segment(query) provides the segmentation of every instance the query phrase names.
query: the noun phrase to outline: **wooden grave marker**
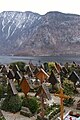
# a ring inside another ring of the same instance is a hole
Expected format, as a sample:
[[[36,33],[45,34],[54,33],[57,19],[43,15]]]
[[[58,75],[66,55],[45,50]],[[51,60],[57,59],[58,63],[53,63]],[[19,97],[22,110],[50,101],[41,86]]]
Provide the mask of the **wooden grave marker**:
[[[51,71],[51,74],[48,80],[52,85],[54,85],[59,82],[53,71]]]
[[[27,93],[31,90],[29,89],[33,89],[32,84],[29,80],[24,77],[23,76],[22,82],[21,80],[20,86],[24,94],[27,95]]]
[[[14,79],[15,74],[14,73],[12,69],[9,69],[9,71],[7,75],[8,78],[10,79]]]
[[[18,81],[18,85],[22,79],[22,76],[19,71],[16,71],[15,73],[15,77],[14,78]]]
[[[41,68],[39,72],[35,75],[41,82],[42,84],[45,80],[45,79],[49,78],[49,75]]]
[[[44,113],[44,98],[48,98],[46,99],[51,100],[51,96],[47,87],[45,83],[42,83],[37,92],[35,96],[39,96],[41,99],[41,116],[43,119],[45,114]]]
[[[69,75],[68,79],[75,83],[78,81],[80,82],[80,78],[76,72],[75,71],[71,71],[73,72]]]
[[[54,94],[54,95],[59,97],[60,98],[60,102],[61,114],[61,120],[63,120],[64,107],[63,102],[64,99],[69,99],[70,97],[71,96],[64,95],[63,90],[62,86],[61,88],[60,86],[60,93],[58,94]]]
[[[13,94],[14,95],[18,94],[18,90],[17,92],[16,88],[12,79],[8,80],[9,83],[7,84],[9,84]]]
[[[40,70],[38,67],[36,67],[33,72],[35,76]]]
[[[29,77],[34,77],[33,71],[32,70],[30,66],[27,66],[26,73],[27,73]]]
[[[59,63],[55,62],[55,67],[57,71],[58,75],[61,71],[62,67]]]

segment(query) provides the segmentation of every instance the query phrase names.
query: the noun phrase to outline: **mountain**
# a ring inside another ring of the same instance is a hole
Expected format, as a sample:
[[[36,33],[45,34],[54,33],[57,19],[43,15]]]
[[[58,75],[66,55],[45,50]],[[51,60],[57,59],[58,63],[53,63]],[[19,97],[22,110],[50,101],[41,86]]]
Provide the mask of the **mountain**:
[[[17,55],[34,55],[32,56],[39,55],[51,55],[70,54],[80,54],[80,17],[79,15],[71,14],[66,14],[55,11],[56,12],[49,12],[44,15],[42,15],[28,11],[26,12],[9,11],[5,11],[1,13],[0,14],[0,55],[12,55],[10,54]]]

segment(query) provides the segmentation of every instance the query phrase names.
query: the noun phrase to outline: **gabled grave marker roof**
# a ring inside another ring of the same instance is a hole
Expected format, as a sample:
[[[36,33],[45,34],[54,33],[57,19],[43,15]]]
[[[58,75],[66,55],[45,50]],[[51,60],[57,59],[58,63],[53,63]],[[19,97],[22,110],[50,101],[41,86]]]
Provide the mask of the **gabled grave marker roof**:
[[[24,77],[23,76],[22,82],[21,80],[20,86],[22,90],[25,95],[30,91],[30,88],[33,89],[32,84],[29,80]]]
[[[69,75],[68,79],[71,80],[71,81],[76,83],[78,80],[80,83],[80,78],[76,72],[75,71],[71,71],[73,72]]]
[[[42,82],[40,83],[44,82],[45,79],[49,78],[49,76],[41,67],[40,71],[36,74],[36,77]]]
[[[51,71],[51,74],[48,80],[51,84],[56,85],[54,84],[58,83],[58,80],[55,75],[53,71]]]
[[[9,84],[14,95],[18,94],[18,92],[15,87],[14,84],[13,80],[11,79],[12,80],[8,80]]]
[[[3,65],[1,69],[2,74],[3,73],[7,73],[7,70],[6,65]]]
[[[55,63],[55,67],[57,68],[57,72],[60,73],[62,68],[60,64],[56,62]]]
[[[35,74],[33,75],[35,75],[41,70],[37,67],[36,67],[33,73]]]
[[[16,71],[15,75],[15,79],[18,80],[22,79],[22,77],[20,73],[21,72]]]
[[[33,77],[34,75],[30,67],[31,66],[27,66],[26,73],[27,73],[29,77]]]
[[[39,88],[35,96],[37,96],[41,97],[46,98],[49,100],[51,100],[51,96],[47,87],[45,83],[43,83]]]
[[[9,79],[13,79],[15,75],[12,69],[9,69],[9,71],[7,75],[7,76]]]

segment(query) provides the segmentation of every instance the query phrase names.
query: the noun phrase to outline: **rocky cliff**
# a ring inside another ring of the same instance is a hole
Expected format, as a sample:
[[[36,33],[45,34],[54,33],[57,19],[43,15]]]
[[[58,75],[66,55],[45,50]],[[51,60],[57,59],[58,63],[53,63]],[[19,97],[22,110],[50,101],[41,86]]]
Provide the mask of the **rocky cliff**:
[[[3,11],[5,12],[0,13],[0,55],[6,54],[8,55],[12,54],[19,55],[34,55],[32,56],[39,55],[44,55],[69,54],[80,54],[80,16],[78,15],[70,14],[66,14],[58,12],[49,12],[44,15],[39,15],[39,14],[28,11],[27,12],[7,11],[9,12]]]

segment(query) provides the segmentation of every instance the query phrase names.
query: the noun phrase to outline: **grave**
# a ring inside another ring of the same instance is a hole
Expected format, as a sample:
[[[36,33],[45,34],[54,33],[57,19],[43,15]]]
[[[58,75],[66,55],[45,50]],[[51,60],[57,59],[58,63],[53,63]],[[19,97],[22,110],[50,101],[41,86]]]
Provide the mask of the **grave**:
[[[20,86],[22,90],[22,91],[25,95],[25,97],[30,90],[31,89],[33,89],[32,84],[30,80],[25,78],[24,76],[20,84]]]
[[[45,119],[45,104],[44,103],[45,99],[51,100],[51,96],[47,87],[45,83],[43,83],[39,88],[35,96],[39,96],[41,100],[41,108],[40,117],[41,119]]]
[[[10,79],[14,79],[15,74],[14,73],[12,69],[9,69],[9,71],[7,75],[8,78]]]
[[[69,112],[67,112],[64,116],[64,120],[80,120],[80,113],[78,112],[69,110]],[[59,116],[58,119],[59,120],[61,120]]]
[[[61,88],[60,86],[60,93],[58,94],[54,94],[54,95],[59,97],[60,98],[60,102],[61,112],[61,120],[65,120],[63,118],[64,109],[63,100],[65,99],[69,99],[70,97],[66,95],[64,95],[63,90],[62,86]]]
[[[42,84],[45,80],[49,78],[49,75],[41,68],[39,72],[35,75],[37,79],[38,78],[41,82]]]
[[[75,71],[71,71],[73,72],[69,75],[68,79],[75,83],[78,81],[80,82],[80,78],[76,72]]]
[[[51,74],[48,80],[50,84],[51,82],[52,86],[52,91],[53,93],[56,88],[55,86],[58,82],[59,84],[59,82],[55,75],[53,71],[51,71]]]

